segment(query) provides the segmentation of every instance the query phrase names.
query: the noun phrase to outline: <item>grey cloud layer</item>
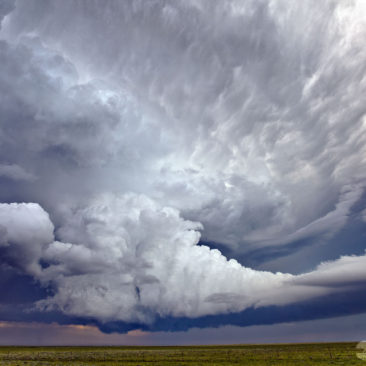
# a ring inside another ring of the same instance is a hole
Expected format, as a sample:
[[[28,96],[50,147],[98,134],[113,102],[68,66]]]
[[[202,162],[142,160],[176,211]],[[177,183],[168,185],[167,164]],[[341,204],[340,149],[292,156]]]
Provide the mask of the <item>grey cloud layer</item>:
[[[362,1],[353,3],[327,1],[320,4],[309,1],[296,5],[285,2],[229,1],[217,3],[193,2],[136,1],[124,3],[106,2],[102,9],[97,2],[77,2],[20,1],[5,31],[9,38],[26,33],[37,35],[72,60],[82,81],[98,78],[109,81],[113,86],[135,96],[147,115],[156,120],[147,131],[156,133],[145,141],[139,136],[136,144],[125,148],[135,159],[133,175],[141,176],[139,190],[181,210],[186,216],[204,223],[204,239],[235,246],[252,243],[261,245],[267,241],[278,243],[290,241],[293,233],[305,232],[305,228],[335,210],[334,216],[343,215],[334,209],[342,199],[344,190],[353,190],[364,178],[365,135],[363,95],[365,91],[364,72],[365,59],[362,46],[365,29]],[[128,133],[141,127],[137,120],[129,116]],[[97,132],[107,137],[105,145],[113,146],[108,127]],[[96,153],[69,142],[74,149],[86,151],[86,157]],[[145,151],[152,141],[159,146],[153,151]],[[70,19],[68,10],[72,5],[73,15]],[[107,146],[98,151],[102,157]]]
[[[308,238],[317,243],[328,239],[345,225],[352,206],[360,199],[365,187],[366,125],[364,104],[366,59],[363,43],[366,33],[364,2],[309,1],[293,4],[286,1],[193,1],[129,1],[66,1],[16,1],[16,7],[5,19],[0,35],[0,157],[1,201],[35,202],[39,204],[2,205],[0,218],[1,248],[9,264],[56,288],[55,296],[37,304],[44,309],[57,308],[70,315],[88,315],[97,319],[149,322],[156,316],[197,316],[243,310],[248,307],[293,302],[341,289],[365,279],[364,256],[342,258],[329,264],[321,264],[314,272],[298,276],[256,271],[241,266],[235,261],[229,261],[219,252],[196,244],[200,239],[230,246],[235,253],[285,244]],[[12,11],[12,1],[0,2],[0,18]],[[49,265],[41,269],[40,259]]]

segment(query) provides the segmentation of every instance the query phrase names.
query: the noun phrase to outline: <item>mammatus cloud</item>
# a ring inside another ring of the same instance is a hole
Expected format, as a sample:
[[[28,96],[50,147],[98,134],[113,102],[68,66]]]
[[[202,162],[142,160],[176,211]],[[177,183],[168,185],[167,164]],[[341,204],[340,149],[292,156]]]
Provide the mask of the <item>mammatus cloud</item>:
[[[194,317],[237,312],[253,307],[290,304],[360,286],[366,277],[364,270],[365,256],[345,256],[299,276],[250,269],[199,243],[200,239],[230,247],[234,254],[279,247],[307,239],[314,245],[321,245],[346,225],[354,205],[360,201],[365,187],[365,106],[363,101],[366,85],[363,77],[366,63],[363,44],[366,31],[364,2],[305,1],[300,4],[261,1],[189,2],[141,1],[121,2],[75,1],[0,1],[0,20],[4,18],[0,38],[0,200],[0,246],[2,265],[12,267],[54,290],[53,294],[37,303],[38,310],[59,310],[71,316],[86,316],[104,322],[115,320],[144,324],[152,323],[156,317]]]
[[[228,1],[221,3],[191,2],[137,1],[121,4],[107,1],[102,9],[97,2],[82,2],[18,1],[16,10],[9,15],[3,37],[17,43],[17,55],[10,56],[19,69],[4,70],[4,75],[19,83],[17,89],[33,121],[29,126],[38,126],[27,133],[31,150],[36,145],[48,161],[47,168],[55,170],[60,163],[82,167],[89,166],[88,171],[74,170],[71,179],[90,178],[85,190],[137,191],[178,209],[187,217],[204,223],[203,239],[228,245],[240,252],[272,244],[279,245],[307,237],[314,229],[320,241],[342,227],[348,212],[342,209],[347,190],[347,208],[356,202],[364,186],[365,110],[361,96],[365,91],[365,84],[362,78],[365,62],[362,44],[365,32],[363,1],[315,4],[311,1],[291,6],[286,2]],[[19,123],[25,117],[16,115],[8,118]],[[37,40],[25,41],[24,36],[41,37]],[[72,197],[74,184],[64,193]],[[73,7],[73,17],[67,10]],[[319,221],[324,229],[319,233]],[[50,192],[48,200],[56,194]]]

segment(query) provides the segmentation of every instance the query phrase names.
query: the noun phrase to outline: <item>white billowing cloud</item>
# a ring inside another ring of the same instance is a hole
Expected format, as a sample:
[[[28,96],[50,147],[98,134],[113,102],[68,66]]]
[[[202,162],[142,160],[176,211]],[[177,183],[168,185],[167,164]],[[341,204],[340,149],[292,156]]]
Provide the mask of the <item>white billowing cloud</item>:
[[[2,260],[30,274],[35,275],[39,275],[41,270],[39,263],[42,253],[43,248],[54,240],[53,233],[54,228],[48,214],[37,203],[14,203],[6,204],[0,203],[0,249],[2,249]]]
[[[362,256],[344,256],[335,261],[330,261],[322,263],[317,267],[315,271],[298,276],[297,283],[309,286],[322,286],[337,287],[349,285],[365,284],[366,272],[366,255]]]
[[[130,194],[119,196],[105,195],[95,200],[92,204],[69,215],[66,224],[58,230],[57,235],[64,242],[54,242],[43,252],[43,259],[53,264],[43,271],[41,280],[54,282],[58,291],[54,297],[40,303],[45,307],[55,306],[68,314],[95,317],[102,320],[119,320],[141,322],[150,322],[155,315],[165,316],[182,316],[197,317],[203,315],[232,311],[238,311],[253,305],[258,300],[258,295],[280,286],[283,281],[292,275],[287,275],[256,271],[243,267],[234,260],[228,260],[217,250],[210,250],[207,246],[197,246],[202,228],[199,223],[183,220],[176,209],[161,206],[145,196]],[[230,302],[217,300],[227,295]]]
[[[59,240],[54,242],[53,226],[47,213],[37,204],[0,204],[1,246],[7,264],[33,276],[45,286],[52,285],[54,292],[52,296],[36,303],[39,310],[58,310],[70,315],[92,318],[102,322],[117,320],[142,324],[151,324],[157,316],[195,317],[241,311],[250,307],[260,307],[270,305],[286,305],[337,292],[364,286],[366,275],[366,255],[357,257],[345,256],[335,261],[320,264],[314,271],[296,276],[288,274],[259,271],[244,267],[235,260],[227,260],[218,250],[198,245],[202,224],[183,219],[176,209],[162,206],[145,196],[130,193],[122,195],[105,194],[96,198],[86,206],[69,212],[64,225],[57,230],[56,235]],[[49,265],[40,267],[41,260]]]
[[[360,295],[365,292],[366,266],[366,254],[358,256],[343,256],[336,260],[332,261],[323,262],[317,266],[314,270],[306,273],[294,276],[288,281],[285,284],[279,291],[275,290],[270,292],[267,296],[260,299],[256,305],[257,307],[274,304],[282,305],[294,302],[312,299],[318,296],[331,296],[337,293],[343,293],[359,291]]]

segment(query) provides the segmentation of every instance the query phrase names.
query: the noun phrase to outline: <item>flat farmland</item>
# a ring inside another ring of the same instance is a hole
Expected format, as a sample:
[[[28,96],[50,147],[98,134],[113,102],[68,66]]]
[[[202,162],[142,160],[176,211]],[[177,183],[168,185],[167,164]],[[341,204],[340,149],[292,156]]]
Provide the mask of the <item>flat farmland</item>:
[[[357,343],[318,343],[316,344],[294,344],[260,345],[198,346],[148,347],[11,347],[0,347],[0,365],[9,366],[21,365],[34,366],[47,365],[51,366],[62,365],[129,365],[133,366],[142,365],[249,365],[257,366],[268,365],[284,366],[293,365],[299,366],[352,365],[366,365],[366,362],[357,357],[357,352],[361,351],[356,349]]]

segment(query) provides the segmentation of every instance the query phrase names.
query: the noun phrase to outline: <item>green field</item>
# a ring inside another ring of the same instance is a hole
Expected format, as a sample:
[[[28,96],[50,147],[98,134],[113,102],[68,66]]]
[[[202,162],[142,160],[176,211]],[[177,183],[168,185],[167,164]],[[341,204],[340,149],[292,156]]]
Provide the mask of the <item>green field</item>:
[[[251,365],[257,366],[268,365],[284,366],[289,365],[303,366],[320,365],[366,365],[366,362],[357,358],[356,343],[331,343],[327,344],[304,344],[258,345],[208,346],[166,347],[0,347],[0,365],[26,365],[30,366],[41,365],[133,365]]]

